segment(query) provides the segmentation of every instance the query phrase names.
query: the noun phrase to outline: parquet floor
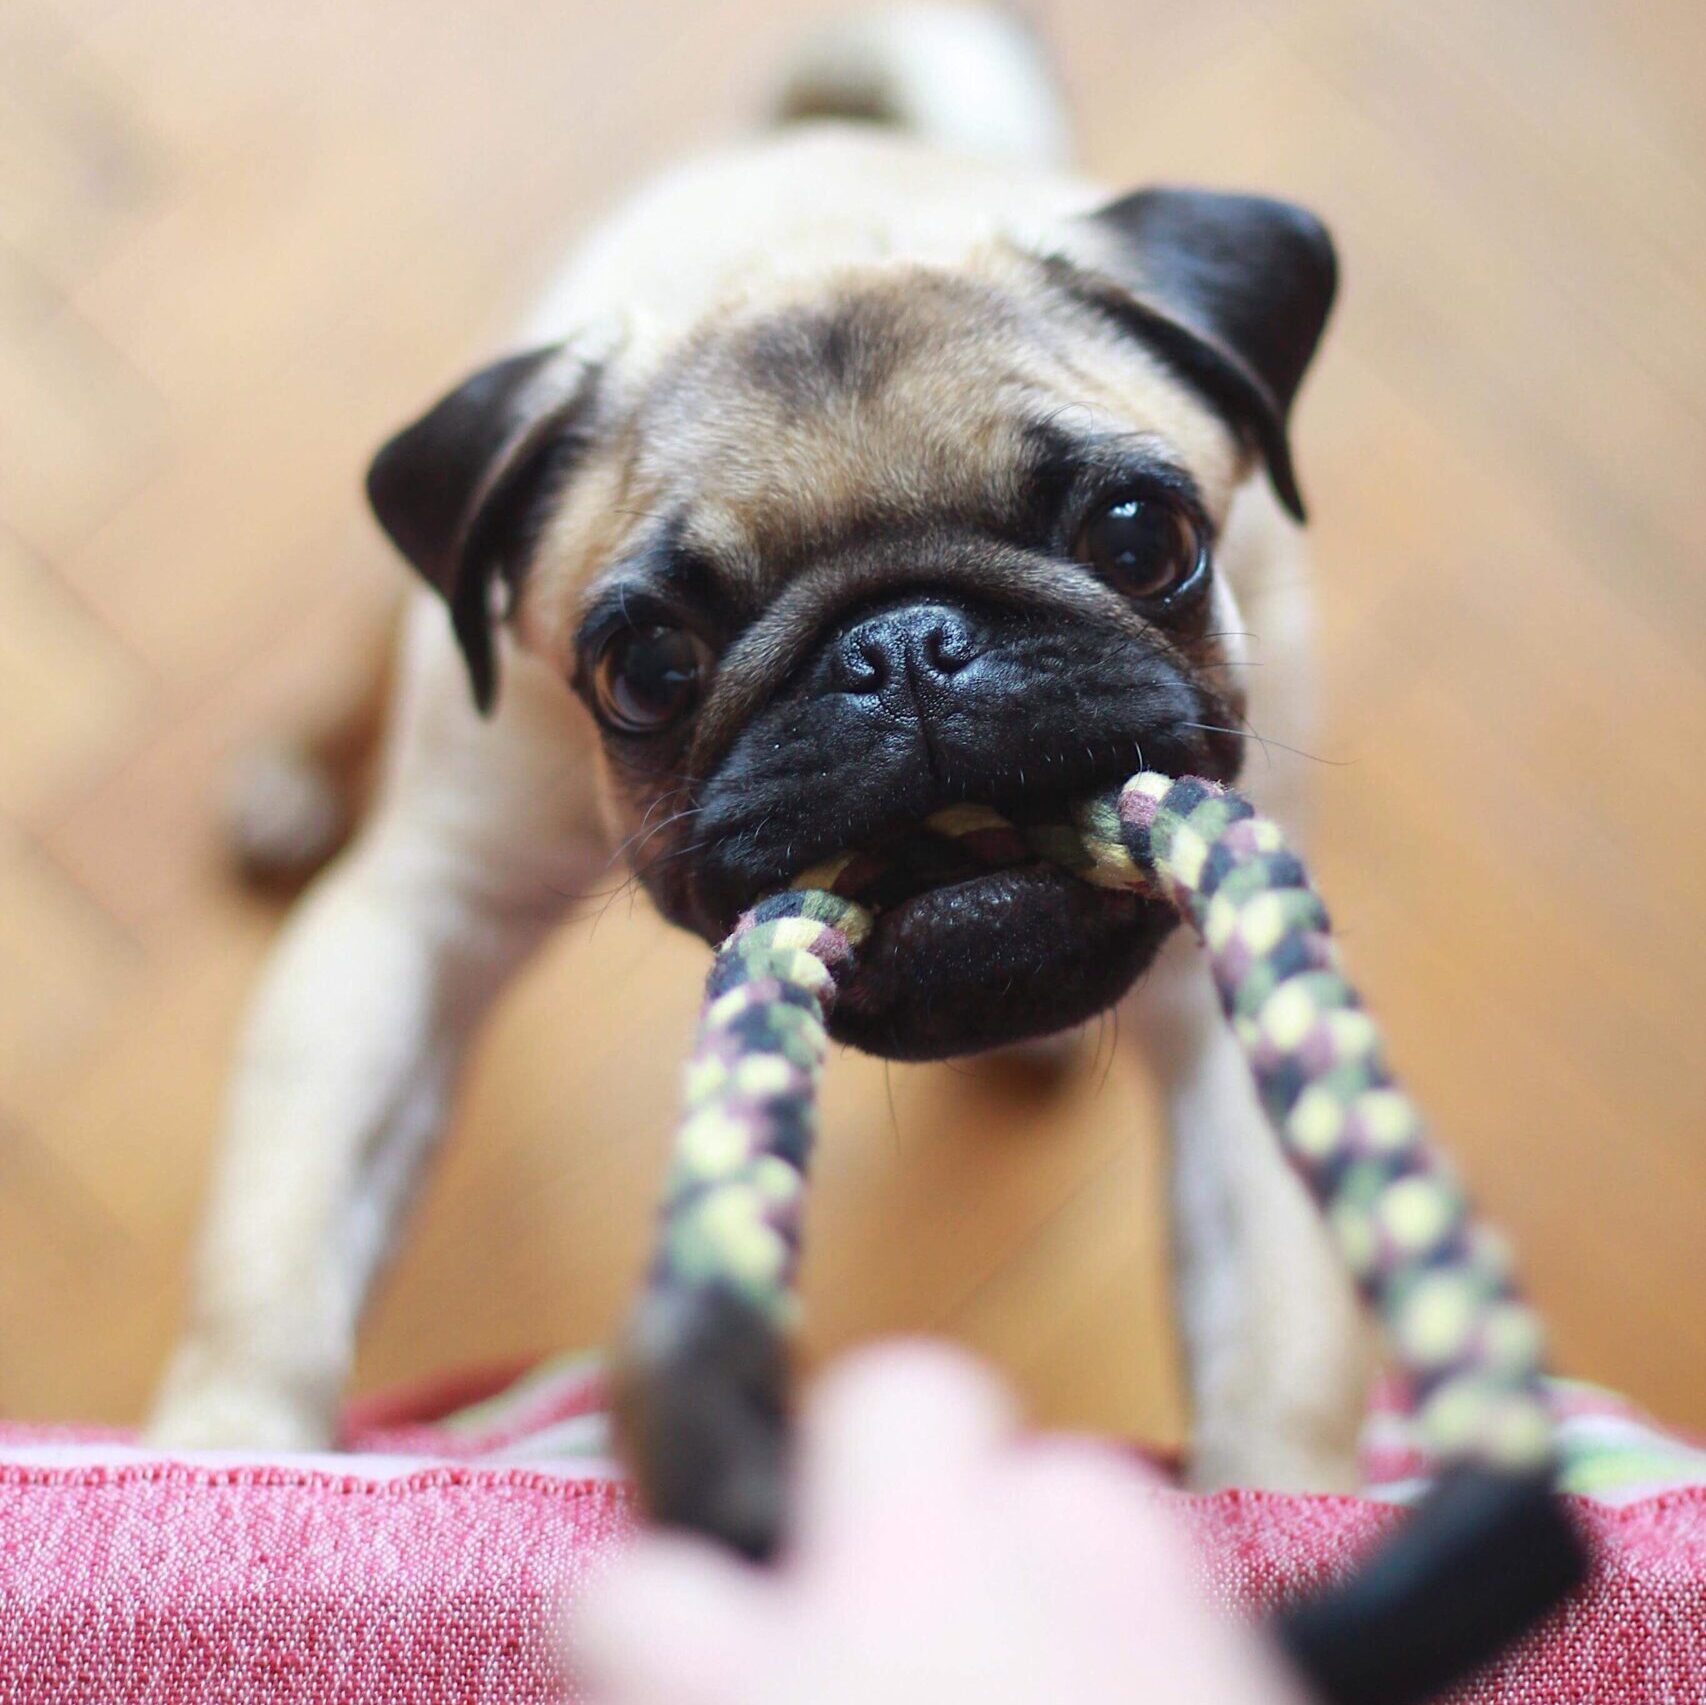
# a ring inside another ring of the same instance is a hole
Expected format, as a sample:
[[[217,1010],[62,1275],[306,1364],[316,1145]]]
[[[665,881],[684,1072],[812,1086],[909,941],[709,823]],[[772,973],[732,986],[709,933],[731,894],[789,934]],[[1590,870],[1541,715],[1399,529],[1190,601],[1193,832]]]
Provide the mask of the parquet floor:
[[[1321,207],[1341,238],[1348,289],[1327,353],[1301,404],[1299,457],[1314,508],[1326,637],[1317,860],[1356,965],[1475,1188],[1516,1234],[1566,1367],[1621,1385],[1680,1420],[1706,1426],[1706,678],[1706,10],[1691,0],[1433,0],[1427,7],[1334,0],[1059,0],[1042,10],[1078,98],[1088,159],[1105,176],[1264,185]],[[0,23],[0,1413],[121,1419],[136,1415],[170,1336],[237,1006],[277,918],[225,876],[208,803],[227,754],[318,689],[396,579],[359,516],[356,473],[385,430],[498,338],[564,239],[642,169],[734,125],[805,8],[783,3],[442,0],[5,0]],[[1128,1062],[1107,1050],[1062,1093],[1029,1092],[982,1075],[843,1062],[834,1073],[809,1272],[816,1340],[825,1347],[907,1326],[951,1333],[1001,1360],[1045,1417],[1171,1435],[1180,1425],[1165,1319],[1153,1118]],[[457,1132],[367,1334],[363,1382],[601,1337],[631,1282],[647,1223],[702,955],[622,907],[562,940],[503,1012],[467,1089]]]

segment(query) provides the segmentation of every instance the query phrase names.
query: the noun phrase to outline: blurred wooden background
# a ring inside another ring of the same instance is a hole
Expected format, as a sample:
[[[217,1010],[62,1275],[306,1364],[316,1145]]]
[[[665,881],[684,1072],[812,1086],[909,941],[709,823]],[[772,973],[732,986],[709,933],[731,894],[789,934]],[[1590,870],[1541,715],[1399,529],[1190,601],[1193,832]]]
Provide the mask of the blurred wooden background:
[[[1348,276],[1343,308],[1300,410],[1300,463],[1313,504],[1325,630],[1318,859],[1325,888],[1406,1070],[1489,1208],[1514,1231],[1567,1368],[1620,1385],[1678,1420],[1706,1426],[1706,767],[1706,11],[1694,0],[1436,0],[1428,7],[1335,0],[1058,0],[1039,9],[1077,99],[1087,161],[1116,186],[1156,178],[1268,188],[1315,204],[1338,232]],[[226,879],[208,804],[226,755],[315,690],[397,578],[358,515],[357,475],[377,439],[476,355],[491,353],[566,239],[646,167],[732,129],[808,6],[563,0],[5,0],[0,35],[0,1414],[125,1419],[137,1414],[170,1338],[236,1011],[277,916]],[[1099,1062],[1054,1096],[962,1071],[836,1067],[809,1257],[815,1339],[825,1347],[909,1326],[950,1333],[1001,1360],[1045,1417],[1173,1436],[1180,1420],[1167,1336],[1154,1119],[1131,1065],[1105,1038]],[[623,904],[560,942],[505,1010],[470,1082],[456,1133],[367,1335],[362,1382],[601,1338],[628,1290],[644,1238],[704,955]]]

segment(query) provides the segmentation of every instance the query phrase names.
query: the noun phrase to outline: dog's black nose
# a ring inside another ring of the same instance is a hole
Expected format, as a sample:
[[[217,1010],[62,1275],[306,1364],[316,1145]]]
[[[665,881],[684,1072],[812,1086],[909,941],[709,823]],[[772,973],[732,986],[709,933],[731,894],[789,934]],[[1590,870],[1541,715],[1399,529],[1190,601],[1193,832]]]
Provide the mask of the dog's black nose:
[[[831,650],[831,684],[836,691],[857,694],[881,694],[893,684],[919,689],[944,684],[975,660],[981,649],[972,623],[963,612],[943,603],[919,603],[889,608],[860,620],[844,632]]]

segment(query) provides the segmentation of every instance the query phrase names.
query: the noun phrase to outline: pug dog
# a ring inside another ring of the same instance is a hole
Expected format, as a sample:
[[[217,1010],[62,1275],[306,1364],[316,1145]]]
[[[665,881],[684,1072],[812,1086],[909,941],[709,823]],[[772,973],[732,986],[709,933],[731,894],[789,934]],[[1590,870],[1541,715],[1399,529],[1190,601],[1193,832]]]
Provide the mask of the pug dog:
[[[1035,820],[1142,767],[1233,780],[1254,732],[1296,741],[1309,700],[1308,625],[1287,417],[1335,296],[1335,251],[1314,215],[1261,196],[1164,187],[1114,195],[1065,171],[1062,109],[1032,38],[1004,14],[928,6],[853,21],[806,45],[757,140],[676,170],[635,197],[575,255],[514,352],[470,376],[380,448],[367,477],[373,512],[423,583],[407,614],[389,750],[370,820],[299,906],[275,950],[243,1043],[187,1328],[151,1420],[154,1440],[178,1447],[321,1448],[328,1443],[366,1292],[442,1124],[457,1067],[493,997],[614,864],[627,864],[666,919],[716,944],[746,907],[828,853],[904,843],[933,810],[967,800]],[[1262,1119],[1202,968],[1161,905],[1103,892],[1041,864],[991,873],[941,867],[891,897],[831,1024],[841,1040],[894,1059],[945,1059],[1063,1031],[1115,1005],[1161,1083],[1170,1116],[1173,1244],[1197,1483],[1322,1488],[1351,1485],[1368,1361],[1351,1292]],[[1257,766],[1247,783],[1271,810],[1294,814]]]

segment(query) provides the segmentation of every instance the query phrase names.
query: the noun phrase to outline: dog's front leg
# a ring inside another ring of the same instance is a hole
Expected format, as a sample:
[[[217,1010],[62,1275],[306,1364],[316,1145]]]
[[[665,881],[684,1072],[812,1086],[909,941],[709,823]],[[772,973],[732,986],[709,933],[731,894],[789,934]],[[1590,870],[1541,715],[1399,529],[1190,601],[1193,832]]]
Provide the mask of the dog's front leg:
[[[1127,1005],[1127,1014],[1160,1079],[1170,1125],[1174,1304],[1193,1414],[1191,1479],[1201,1487],[1237,1484],[1272,1489],[1341,1490],[1357,1484],[1356,1447],[1371,1375],[1371,1340],[1351,1285],[1302,1186],[1285,1163],[1254,1093],[1243,1058],[1221,1013],[1197,944],[1180,930]]]
[[[283,935],[258,993],[236,1071],[226,1135],[196,1270],[186,1336],[172,1361],[149,1428],[153,1439],[179,1447],[311,1448],[328,1444],[363,1301],[421,1165],[441,1127],[460,1058],[493,996],[578,892],[597,880],[604,859],[572,741],[561,738],[563,688],[511,668],[504,708],[490,725],[475,717],[435,610],[412,633],[396,761],[370,826],[304,901]]]

